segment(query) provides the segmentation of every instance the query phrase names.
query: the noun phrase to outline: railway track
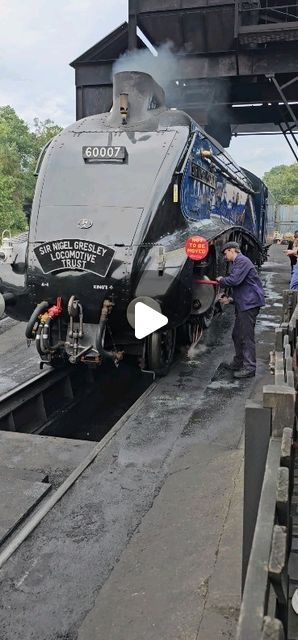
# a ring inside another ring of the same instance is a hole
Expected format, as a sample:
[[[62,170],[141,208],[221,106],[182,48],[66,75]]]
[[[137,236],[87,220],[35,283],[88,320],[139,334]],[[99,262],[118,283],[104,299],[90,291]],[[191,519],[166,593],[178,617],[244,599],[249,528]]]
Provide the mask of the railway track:
[[[73,367],[59,371],[51,370],[46,370],[29,380],[0,396],[0,430],[24,432],[35,434],[41,434],[52,425],[60,421],[65,414],[76,407],[91,393],[96,382],[96,375],[89,370],[79,370]]]
[[[47,370],[0,396],[0,430],[40,435],[64,435],[67,429],[66,424],[71,423],[73,432],[84,411],[89,417],[96,406],[96,401],[103,404],[102,397],[98,394],[100,382],[111,385],[111,376],[103,377],[101,371],[93,371],[85,367],[71,367],[60,371]],[[104,429],[99,428],[97,434],[98,442],[57,489],[49,494],[25,521],[22,526],[17,527],[15,531],[2,546],[0,553],[0,568],[49,512],[74,484],[88,467],[115,436],[126,422],[139,408],[156,387],[152,374],[142,376],[136,371],[138,382],[135,395],[136,399],[131,403],[131,396],[124,405],[119,390],[119,375],[112,376],[112,393],[115,405],[115,393],[117,389],[120,408],[115,414],[115,406],[110,409],[110,420],[105,422]],[[115,421],[115,416],[119,415],[119,410],[122,416]],[[105,400],[109,405],[109,397]],[[123,413],[123,405],[127,409]],[[103,396],[107,395],[103,389]],[[131,404],[127,408],[127,402]]]
[[[123,365],[121,370],[115,370],[112,365],[99,370],[82,367],[69,367],[61,370],[47,369],[22,384],[18,385],[0,396],[0,430],[34,434],[59,436],[93,440],[99,440],[102,435],[102,429],[106,424],[108,429],[148,386],[148,379],[153,379],[151,374],[142,374],[133,367]],[[92,413],[97,407],[97,421],[92,430]],[[98,407],[101,418],[100,425],[98,419]]]
[[[19,528],[13,537],[6,542],[0,552],[0,569],[5,563],[26,539],[49,512],[66,493],[101,452],[111,441],[116,435],[127,421],[139,408],[156,387],[157,383],[152,382],[149,386],[106,434],[95,446],[66,479],[57,490],[50,494],[26,521],[24,525]],[[59,381],[63,381],[63,376],[50,376],[51,372],[47,372],[44,376],[37,376],[30,384],[22,385],[22,387],[30,387],[32,391],[37,384],[43,382],[49,383],[51,377],[55,379],[55,385]],[[21,391],[19,388],[15,394],[19,401],[21,398]],[[51,388],[47,385],[41,385],[46,389]],[[67,373],[64,379],[68,379]]]

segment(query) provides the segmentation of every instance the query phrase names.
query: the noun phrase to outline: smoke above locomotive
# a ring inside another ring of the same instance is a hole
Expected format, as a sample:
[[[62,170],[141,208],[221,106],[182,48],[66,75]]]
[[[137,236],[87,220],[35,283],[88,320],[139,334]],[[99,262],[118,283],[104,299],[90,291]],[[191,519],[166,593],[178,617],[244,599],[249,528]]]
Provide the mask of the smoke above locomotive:
[[[125,71],[114,74],[112,112],[87,117],[66,128],[45,147],[39,159],[37,169],[38,176],[30,221],[28,238],[24,241],[7,241],[1,250],[0,285],[2,310],[14,318],[27,321],[26,338],[35,341],[42,362],[55,366],[71,363],[101,364],[107,358],[118,364],[125,354],[132,354],[142,365],[164,374],[172,361],[176,340],[191,342],[200,329],[209,324],[215,309],[216,288],[208,283],[224,270],[221,252],[222,244],[232,239],[240,242],[243,251],[255,262],[260,262],[268,228],[267,194],[265,185],[259,181],[257,194],[250,180],[220,145],[185,113],[166,107],[164,90],[150,75],[139,71]],[[136,339],[134,329],[134,306],[140,300],[169,317],[168,325],[141,340]],[[209,244],[209,254],[200,262],[190,259],[185,252],[185,243],[193,235],[205,237]]]

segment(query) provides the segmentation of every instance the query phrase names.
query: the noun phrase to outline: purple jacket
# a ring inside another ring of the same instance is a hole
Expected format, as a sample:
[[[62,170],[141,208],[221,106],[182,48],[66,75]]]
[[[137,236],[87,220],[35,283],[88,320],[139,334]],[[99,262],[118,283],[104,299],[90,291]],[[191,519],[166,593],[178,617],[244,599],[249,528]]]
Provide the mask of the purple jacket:
[[[242,311],[257,307],[265,306],[265,297],[263,287],[255,267],[249,258],[240,253],[235,259],[232,264],[231,273],[220,281],[220,287],[233,287],[233,298],[236,306]]]
[[[298,261],[297,263],[294,267],[291,279],[290,285],[290,289],[298,291]]]

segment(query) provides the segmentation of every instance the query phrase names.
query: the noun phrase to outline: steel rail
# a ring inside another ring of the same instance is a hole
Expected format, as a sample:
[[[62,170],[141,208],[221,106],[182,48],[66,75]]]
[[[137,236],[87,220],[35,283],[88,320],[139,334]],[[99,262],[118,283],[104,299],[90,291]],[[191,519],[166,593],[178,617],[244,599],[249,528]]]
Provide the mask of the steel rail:
[[[48,498],[44,502],[23,526],[19,530],[15,535],[4,547],[0,554],[0,570],[5,563],[26,539],[49,512],[60,500],[86,469],[117,434],[130,417],[138,411],[146,399],[154,390],[158,383],[153,382],[116,423],[108,433],[103,438],[82,461],[55,492]]]

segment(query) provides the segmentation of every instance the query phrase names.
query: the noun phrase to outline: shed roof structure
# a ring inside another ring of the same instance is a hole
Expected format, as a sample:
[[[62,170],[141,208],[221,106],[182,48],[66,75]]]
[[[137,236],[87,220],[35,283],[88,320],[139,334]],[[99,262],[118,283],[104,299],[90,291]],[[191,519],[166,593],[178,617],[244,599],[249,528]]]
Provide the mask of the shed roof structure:
[[[112,75],[114,62],[127,52],[144,49],[146,40],[156,49],[167,42],[175,60],[175,77],[171,78],[166,88],[170,106],[185,110],[225,146],[229,145],[231,135],[240,135],[254,133],[283,133],[297,160],[298,156],[297,132],[298,126],[298,0],[129,0],[129,21],[118,28],[71,63],[76,72],[76,90],[77,118],[109,110],[112,102]]]

